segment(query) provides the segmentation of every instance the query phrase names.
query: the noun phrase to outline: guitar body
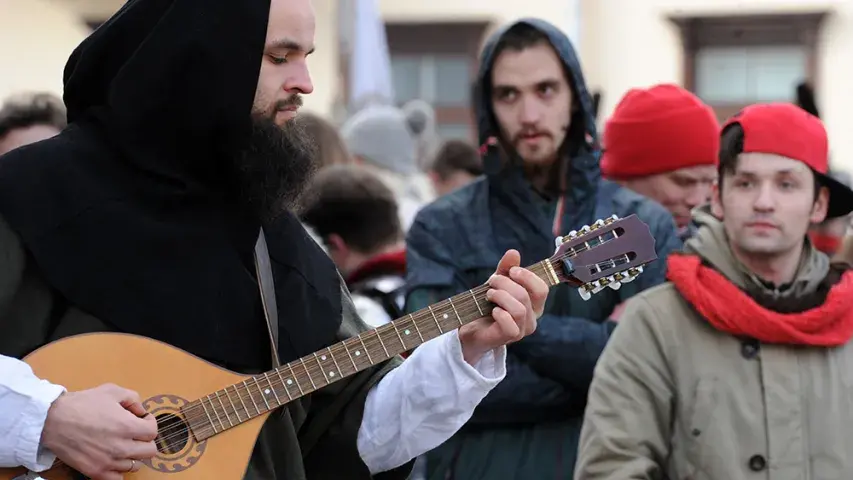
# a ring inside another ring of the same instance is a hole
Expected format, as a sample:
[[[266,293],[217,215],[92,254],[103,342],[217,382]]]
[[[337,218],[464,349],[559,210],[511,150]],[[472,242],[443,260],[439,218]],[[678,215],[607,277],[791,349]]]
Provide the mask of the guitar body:
[[[105,383],[112,383],[138,392],[147,411],[162,420],[165,415],[176,415],[181,419],[180,406],[248,378],[219,367],[172,346],[152,339],[133,335],[110,333],[94,333],[69,337],[49,344],[35,351],[24,359],[39,377],[64,386],[70,392],[93,388]],[[161,451],[137,472],[123,475],[126,480],[155,480],[167,478],[177,480],[242,479],[261,428],[269,414],[267,413],[198,443],[190,433],[179,451]],[[46,480],[73,480],[81,476],[62,465],[39,475]],[[0,469],[0,480],[11,480],[27,474],[26,468]]]

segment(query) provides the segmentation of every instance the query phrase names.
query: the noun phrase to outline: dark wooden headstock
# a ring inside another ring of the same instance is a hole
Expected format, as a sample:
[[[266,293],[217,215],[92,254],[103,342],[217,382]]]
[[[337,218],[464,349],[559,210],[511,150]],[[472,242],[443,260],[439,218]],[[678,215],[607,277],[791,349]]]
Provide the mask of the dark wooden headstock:
[[[554,268],[560,281],[579,287],[580,294],[585,299],[607,287],[618,289],[622,284],[634,280],[642,271],[642,266],[656,260],[655,241],[648,226],[639,219],[636,214],[620,219],[615,216],[602,220],[598,220],[591,226],[585,226],[557,240],[557,250],[549,260]]]

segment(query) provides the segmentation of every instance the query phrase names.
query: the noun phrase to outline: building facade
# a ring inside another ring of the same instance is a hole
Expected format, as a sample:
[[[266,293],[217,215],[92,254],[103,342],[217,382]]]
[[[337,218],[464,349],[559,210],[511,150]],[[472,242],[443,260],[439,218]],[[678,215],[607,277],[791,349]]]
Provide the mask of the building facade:
[[[853,97],[845,92],[853,74],[853,13],[853,1],[838,0],[531,0],[520,2],[509,0],[378,0],[386,27],[397,103],[421,97],[436,107],[440,133],[446,137],[473,137],[470,94],[476,68],[476,56],[484,37],[496,26],[524,16],[548,18],[576,41],[590,88],[602,94],[599,121],[603,124],[627,89],[665,82],[679,83],[697,93],[724,118],[746,104],[758,101],[792,101],[797,83],[808,81],[814,86],[821,114],[829,132],[834,165],[853,172],[853,135],[844,134],[853,127]],[[60,92],[62,68],[69,52],[87,34],[86,25],[95,25],[118,9],[124,0],[6,0],[0,6],[0,60],[14,75],[0,77],[0,97],[22,88],[40,88]],[[346,3],[359,0],[313,0],[317,16],[316,53],[308,60],[316,90],[305,98],[305,108],[340,120],[346,100],[347,44],[345,36]],[[37,45],[33,54],[22,45]],[[27,14],[39,20],[27,22]]]

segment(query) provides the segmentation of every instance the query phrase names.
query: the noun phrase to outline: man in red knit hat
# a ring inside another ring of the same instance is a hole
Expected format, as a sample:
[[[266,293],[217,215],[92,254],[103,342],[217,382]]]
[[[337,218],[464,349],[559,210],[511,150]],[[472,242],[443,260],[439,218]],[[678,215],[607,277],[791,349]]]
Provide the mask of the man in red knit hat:
[[[604,176],[662,204],[673,214],[683,240],[692,233],[690,226],[690,210],[709,201],[712,185],[716,178],[716,168],[719,146],[719,124],[712,109],[691,93],[676,85],[662,84],[646,89],[631,89],[620,101],[605,127],[603,138],[604,146],[601,169]]]
[[[668,256],[668,282],[629,299],[620,323],[596,366],[582,431],[575,479],[650,478],[776,479],[791,478],[840,479],[853,475],[853,411],[851,407],[853,351],[853,275],[846,266],[834,265],[806,239],[810,223],[847,215],[853,208],[853,191],[828,175],[828,138],[821,120],[794,105],[781,103],[752,105],[730,119],[722,131],[719,168],[720,182],[714,189],[711,204],[693,211],[699,231],[685,243],[684,252]]]

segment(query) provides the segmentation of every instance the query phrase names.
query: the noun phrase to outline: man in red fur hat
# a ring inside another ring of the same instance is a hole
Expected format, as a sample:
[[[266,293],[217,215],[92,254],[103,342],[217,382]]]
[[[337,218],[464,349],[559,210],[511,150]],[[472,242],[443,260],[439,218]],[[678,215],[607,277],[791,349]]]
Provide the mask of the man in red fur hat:
[[[722,130],[719,167],[720,183],[714,189],[710,206],[697,208],[693,217],[700,229],[685,245],[684,252],[668,256],[668,282],[633,297],[597,365],[585,415],[575,479],[580,480],[614,478],[712,478],[716,479],[849,478],[853,468],[853,442],[848,441],[853,425],[853,376],[849,365],[853,365],[853,274],[805,241],[810,224],[845,215],[853,209],[853,191],[828,176],[828,140],[822,121],[793,104],[754,104],[730,119]]]
[[[691,210],[709,201],[712,185],[716,178],[716,168],[719,145],[719,124],[712,109],[693,94],[678,86],[670,84],[660,84],[647,89],[631,89],[620,101],[604,128],[604,151],[600,167],[604,176],[660,203],[672,213],[683,239],[687,239],[694,230],[690,228]]]

